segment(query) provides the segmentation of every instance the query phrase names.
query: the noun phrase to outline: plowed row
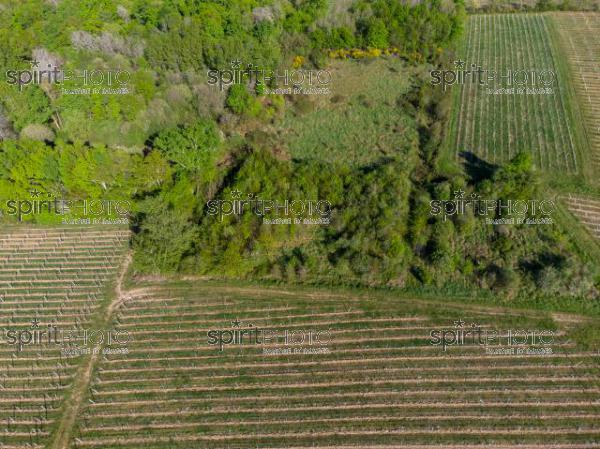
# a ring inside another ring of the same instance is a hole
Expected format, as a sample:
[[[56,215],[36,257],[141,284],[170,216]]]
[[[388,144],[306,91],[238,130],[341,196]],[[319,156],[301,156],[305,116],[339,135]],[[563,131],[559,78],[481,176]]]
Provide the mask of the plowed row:
[[[592,148],[592,159],[596,168],[600,167],[600,13],[578,12],[564,13],[556,13],[552,17],[558,31],[563,52],[568,60],[573,84],[579,97],[580,104],[583,110],[585,123]]]
[[[17,345],[9,344],[8,332],[46,330],[49,323],[62,330],[88,328],[97,309],[101,306],[107,284],[113,279],[115,271],[120,264],[128,232],[122,229],[104,228],[51,228],[5,227],[0,232],[0,338],[0,448],[42,447],[48,444],[50,434],[60,416],[60,408],[67,397],[78,367],[79,359],[63,357],[60,346],[53,344],[24,345],[20,351]]]
[[[106,285],[115,281],[128,232],[93,229],[13,229],[0,236],[0,318],[7,329],[30,329],[34,318],[44,325],[114,328],[131,334],[126,353],[66,359],[55,346],[27,346],[20,352],[3,341],[0,348],[0,447],[12,449],[52,447],[176,449],[275,448],[383,449],[396,448],[521,448],[600,448],[600,391],[598,353],[579,349],[569,338],[570,326],[583,318],[573,316],[557,324],[539,312],[505,313],[500,310],[399,298],[389,292],[339,291],[293,287],[269,287],[194,280],[134,282],[134,288],[123,291],[124,267],[120,271],[113,297]],[[485,330],[553,329],[552,354],[490,355],[483,346],[472,341],[444,349],[431,343],[431,330],[468,330],[473,322]],[[251,329],[328,332],[328,344],[247,343],[220,348],[207,344],[210,330]],[[265,350],[299,348],[328,348],[324,353],[267,354]],[[76,269],[65,262],[79,256],[83,263]]]
[[[470,16],[466,26],[465,35],[459,57],[465,64],[463,70],[471,69],[471,64],[481,67],[491,78],[481,85],[475,80],[452,86],[455,91],[454,111],[452,124],[451,145],[456,154],[466,153],[483,159],[489,163],[505,162],[522,150],[531,152],[537,166],[545,170],[577,173],[582,167],[580,148],[581,132],[576,126],[567,91],[568,80],[563,77],[555,59],[560,57],[551,39],[547,16],[538,14],[493,14]],[[520,93],[516,91],[503,91],[499,89],[516,89],[520,86],[538,89],[550,86],[552,93]],[[546,71],[553,71],[556,75],[556,81],[549,85],[543,84],[537,76]],[[514,76],[518,71],[535,72],[536,76],[528,75],[529,83],[521,86],[515,82],[523,82],[523,75]],[[456,71],[461,69],[457,66],[452,66]]]
[[[560,328],[550,355],[489,355],[481,345],[472,343],[443,349],[430,343],[431,329],[458,329],[451,318],[477,323],[487,329],[514,329],[514,318],[470,313],[468,317],[388,296],[370,297],[364,293],[319,296],[317,291],[287,291],[278,293],[276,288],[238,287],[207,281],[145,284],[131,291],[115,317],[115,326],[135,334],[127,355],[106,355],[95,371],[75,434],[73,448],[255,448],[322,448],[487,447],[600,447],[600,385],[598,381],[598,359],[594,353],[579,351]],[[283,344],[249,344],[225,347],[223,351],[207,343],[209,330],[255,329],[326,330],[330,331],[329,353],[268,355],[262,349],[287,346]],[[519,329],[539,326],[537,319],[521,318]]]
[[[569,194],[563,198],[570,212],[580,220],[593,236],[600,239],[600,200],[593,198]]]

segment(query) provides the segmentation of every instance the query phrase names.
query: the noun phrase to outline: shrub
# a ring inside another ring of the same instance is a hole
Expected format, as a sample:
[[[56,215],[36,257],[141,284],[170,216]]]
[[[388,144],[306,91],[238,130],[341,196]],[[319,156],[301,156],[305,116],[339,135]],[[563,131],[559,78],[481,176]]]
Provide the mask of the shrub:
[[[168,129],[162,132],[154,139],[153,143],[154,147],[165,155],[167,159],[185,171],[194,172],[202,172],[205,176],[207,171],[210,171],[220,145],[220,138],[216,127],[213,121],[201,120],[194,125],[187,127],[180,127]]]
[[[244,85],[238,84],[234,84],[229,90],[226,102],[227,106],[235,113],[241,115],[249,112],[252,107],[253,98]]]
[[[369,22],[366,40],[368,46],[380,49],[386,48],[389,44],[388,39],[389,34],[385,24],[382,19],[374,19]]]

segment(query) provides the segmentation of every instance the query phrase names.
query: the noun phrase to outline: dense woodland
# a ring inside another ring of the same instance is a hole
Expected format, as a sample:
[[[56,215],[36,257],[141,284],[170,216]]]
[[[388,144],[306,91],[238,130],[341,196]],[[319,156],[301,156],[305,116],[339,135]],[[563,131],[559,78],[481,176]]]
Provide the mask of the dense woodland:
[[[175,272],[300,282],[354,285],[483,289],[511,298],[516,295],[589,298],[598,296],[598,265],[582,257],[561,226],[492,226],[470,213],[446,219],[430,214],[431,199],[450,199],[457,189],[489,198],[539,198],[544,194],[528,154],[521,154],[504,166],[488,166],[476,172],[440,169],[436,159],[445,134],[451,99],[429,82],[428,69],[452,61],[454,45],[461,34],[466,12],[462,1],[427,0],[414,5],[393,0],[328,1],[324,0],[121,0],[17,0],[0,2],[0,73],[31,68],[32,59],[74,70],[125,70],[131,73],[129,95],[64,95],[56,83],[19,87],[0,82],[0,198],[29,198],[32,185],[54,197],[128,199],[135,205],[131,218],[136,271],[146,273]],[[248,62],[265,69],[327,69],[333,63],[332,54],[343,54],[340,71],[374,63],[373,59],[391,59],[407,85],[376,99],[351,92],[322,100],[342,116],[350,111],[375,111],[380,105],[402,112],[402,126],[382,126],[379,115],[368,119],[380,135],[397,133],[411,138],[362,149],[369,156],[351,164],[345,158],[305,157],[291,152],[285,138],[286,123],[307,120],[319,105],[314,99],[298,96],[265,94],[260,85],[238,84],[223,92],[207,84],[206,71],[229,69],[233,60]],[[270,199],[327,199],[332,208],[330,225],[268,224],[250,211],[220,218],[207,213],[207,202],[231,199],[235,191]],[[37,221],[52,220],[50,216],[36,216]]]

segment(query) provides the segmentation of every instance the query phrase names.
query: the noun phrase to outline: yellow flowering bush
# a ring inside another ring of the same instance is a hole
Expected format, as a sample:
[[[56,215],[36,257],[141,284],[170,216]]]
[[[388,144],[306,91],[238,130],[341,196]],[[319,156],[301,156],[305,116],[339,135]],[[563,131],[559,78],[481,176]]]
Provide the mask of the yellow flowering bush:
[[[349,58],[354,59],[375,58],[383,56],[389,56],[391,55],[396,56],[400,56],[400,50],[396,47],[390,47],[384,49],[376,48],[372,48],[364,49],[358,48],[344,49],[330,50],[328,53],[329,58],[334,59],[347,59]]]
[[[292,64],[293,68],[298,68],[302,66],[305,62],[305,57],[303,56],[295,56]]]

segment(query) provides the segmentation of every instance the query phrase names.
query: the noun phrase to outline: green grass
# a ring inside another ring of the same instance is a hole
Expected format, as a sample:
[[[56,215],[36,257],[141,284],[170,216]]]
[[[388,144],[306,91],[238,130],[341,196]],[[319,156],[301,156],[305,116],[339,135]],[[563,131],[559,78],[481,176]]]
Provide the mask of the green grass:
[[[410,86],[410,72],[399,59],[390,58],[357,62],[353,61],[336,62],[327,68],[332,72],[331,95],[308,96],[294,99],[296,103],[294,111],[289,111],[280,125],[284,142],[292,158],[303,159],[312,159],[348,163],[352,165],[365,165],[378,159],[406,152],[408,148],[415,148],[418,144],[418,135],[414,121],[397,103],[398,98],[407,92]]]

